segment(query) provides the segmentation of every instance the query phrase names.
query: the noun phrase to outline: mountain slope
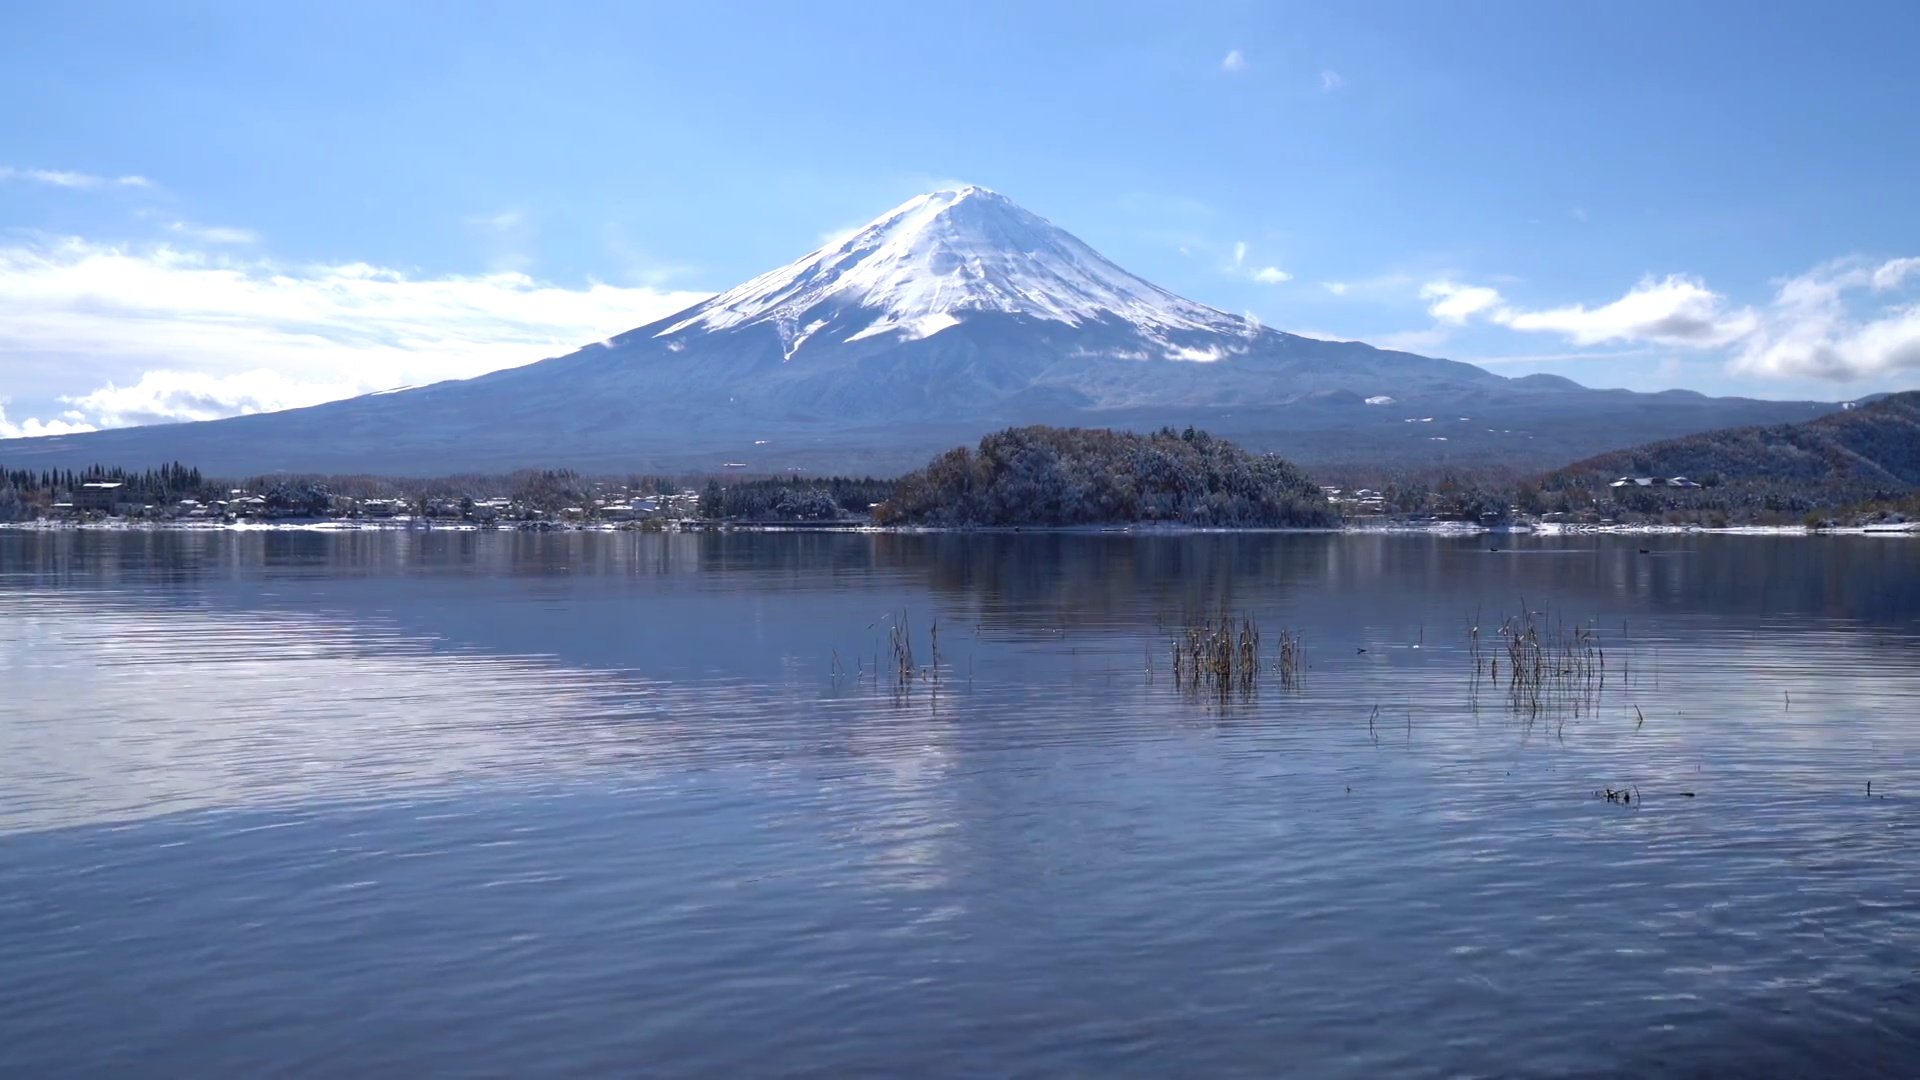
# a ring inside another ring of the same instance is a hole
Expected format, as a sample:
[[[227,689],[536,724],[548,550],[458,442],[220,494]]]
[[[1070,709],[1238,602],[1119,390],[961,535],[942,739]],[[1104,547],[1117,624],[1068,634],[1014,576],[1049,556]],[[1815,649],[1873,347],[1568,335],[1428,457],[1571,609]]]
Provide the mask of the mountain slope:
[[[179,459],[218,473],[293,471],[428,473],[558,464],[597,469],[705,470],[735,461],[767,473],[786,469],[897,471],[989,430],[1029,423],[1146,428],[1190,424],[1301,460],[1498,461],[1544,464],[1620,443],[1730,425],[1806,419],[1832,406],[1592,390],[1549,376],[1508,379],[1469,364],[1293,335],[1180,298],[1116,266],[1070,234],[992,191],[969,187],[914,198],[852,235],[677,314],[568,355],[474,378],[276,414],[0,443],[0,460],[25,466]]]
[[[1725,486],[1749,484],[1788,485],[1864,497],[1876,492],[1899,492],[1920,486],[1920,390],[1882,396],[1855,407],[1804,423],[1747,427],[1707,432],[1599,455],[1550,473],[1544,486],[1556,489],[1578,483],[1595,484],[1626,476],[1667,478],[1681,476]]]

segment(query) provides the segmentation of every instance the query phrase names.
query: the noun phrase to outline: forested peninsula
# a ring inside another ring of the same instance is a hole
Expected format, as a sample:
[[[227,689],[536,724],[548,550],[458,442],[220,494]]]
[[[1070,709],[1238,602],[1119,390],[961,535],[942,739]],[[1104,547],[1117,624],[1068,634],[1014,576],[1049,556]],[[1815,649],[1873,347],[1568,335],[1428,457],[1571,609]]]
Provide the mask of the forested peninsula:
[[[878,525],[1037,527],[1164,523],[1194,527],[1337,528],[1341,519],[1320,488],[1293,464],[1277,457],[1257,455],[1201,431],[1164,429],[1147,435],[1096,429],[1032,426],[1005,430],[982,438],[977,449],[957,448],[897,481],[890,496],[874,512]]]

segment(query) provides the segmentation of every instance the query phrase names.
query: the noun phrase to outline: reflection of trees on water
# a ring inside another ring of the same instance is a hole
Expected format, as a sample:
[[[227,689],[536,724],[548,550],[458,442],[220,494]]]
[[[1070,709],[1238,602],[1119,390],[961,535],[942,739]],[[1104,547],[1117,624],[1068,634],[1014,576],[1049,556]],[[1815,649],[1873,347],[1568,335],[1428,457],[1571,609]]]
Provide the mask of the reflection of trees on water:
[[[1285,606],[1299,587],[1324,580],[1341,557],[1336,537],[1328,535],[1222,535],[1154,536],[1063,534],[940,534],[877,537],[876,562],[900,570],[918,568],[935,595],[981,625],[1023,629],[1052,629],[1137,627],[1142,621],[1234,610],[1244,606]]]
[[[1911,630],[1920,611],[1920,543],[1904,538],[1671,536],[1499,537],[1497,553],[1487,537],[1241,533],[1172,535],[1023,533],[553,533],[432,530],[264,531],[61,530],[0,532],[0,575],[53,588],[175,587],[223,581],[466,577],[473,578],[687,577],[693,589],[778,595],[854,588],[882,592],[928,589],[960,619],[1013,628],[1098,626],[1242,608],[1351,622],[1431,621],[1458,609],[1517,610],[1520,602],[1599,614],[1739,615],[1775,619],[1843,619]]]
[[[984,534],[885,535],[873,537],[875,565],[908,574],[920,571],[935,594],[988,625],[1086,626],[1246,609],[1299,623],[1426,625],[1434,641],[1454,641],[1476,607],[1495,612],[1549,604],[1580,616],[1619,615],[1842,619],[1911,630],[1920,629],[1920,544],[1898,539],[1709,536],[1633,537],[1502,537],[1496,553],[1484,537],[1243,533],[1186,535]]]

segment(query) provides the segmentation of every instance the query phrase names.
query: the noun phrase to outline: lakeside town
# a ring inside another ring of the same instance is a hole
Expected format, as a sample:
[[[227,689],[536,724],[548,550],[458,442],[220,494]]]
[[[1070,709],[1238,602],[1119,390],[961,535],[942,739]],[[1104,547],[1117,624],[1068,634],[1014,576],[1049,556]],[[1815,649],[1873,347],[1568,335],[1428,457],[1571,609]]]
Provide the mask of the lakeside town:
[[[169,498],[128,479],[87,479],[49,490],[44,502],[21,501],[17,489],[0,490],[0,524],[70,527],[224,528],[229,527],[442,528],[514,529],[533,531],[594,530],[668,531],[721,527],[873,528],[888,524],[883,507],[893,481],[743,479],[724,485],[715,479],[698,488],[653,480],[584,482],[565,499],[499,492],[512,484],[478,485],[469,493],[428,495],[358,495],[336,492],[315,481],[258,483]],[[1671,514],[1656,518],[1622,509],[1547,510],[1534,512],[1517,505],[1493,506],[1477,491],[1460,491],[1450,497],[1422,494],[1414,509],[1402,490],[1319,485],[1337,529],[1428,528],[1516,531],[1665,527],[1712,529],[1738,526],[1718,516]],[[1771,522],[1774,527],[1920,533],[1920,524],[1897,511],[1877,510],[1798,523]],[[1703,486],[1684,477],[1621,477],[1608,485],[1615,494],[1687,493]],[[835,488],[854,488],[851,498],[836,498]]]
[[[176,499],[157,498],[123,480],[83,480],[39,508],[28,507],[10,519],[80,524],[119,521],[130,523],[198,525],[326,521],[375,524],[458,523],[486,526],[634,525],[699,520],[699,490],[641,491],[611,485],[573,505],[550,507],[505,495],[416,497],[359,497],[331,492],[318,484],[278,485],[264,489],[229,487],[222,496],[183,496]]]

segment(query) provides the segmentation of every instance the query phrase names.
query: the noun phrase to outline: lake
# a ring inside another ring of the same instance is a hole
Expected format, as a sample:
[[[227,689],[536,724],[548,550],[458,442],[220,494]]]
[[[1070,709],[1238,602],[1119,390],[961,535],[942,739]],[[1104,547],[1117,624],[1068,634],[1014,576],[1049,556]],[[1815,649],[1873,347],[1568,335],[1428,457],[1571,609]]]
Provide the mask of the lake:
[[[1706,536],[596,534],[0,531],[0,1076],[1002,1076],[1913,1075],[1920,1047],[1920,543],[1903,538]],[[1173,675],[1174,642],[1196,618],[1225,613],[1258,621],[1258,677],[1222,688]],[[1548,646],[1545,693],[1515,691],[1502,621],[1530,610]],[[1291,679],[1277,667],[1283,632],[1300,642]],[[904,624],[914,666],[903,680],[893,641]]]

